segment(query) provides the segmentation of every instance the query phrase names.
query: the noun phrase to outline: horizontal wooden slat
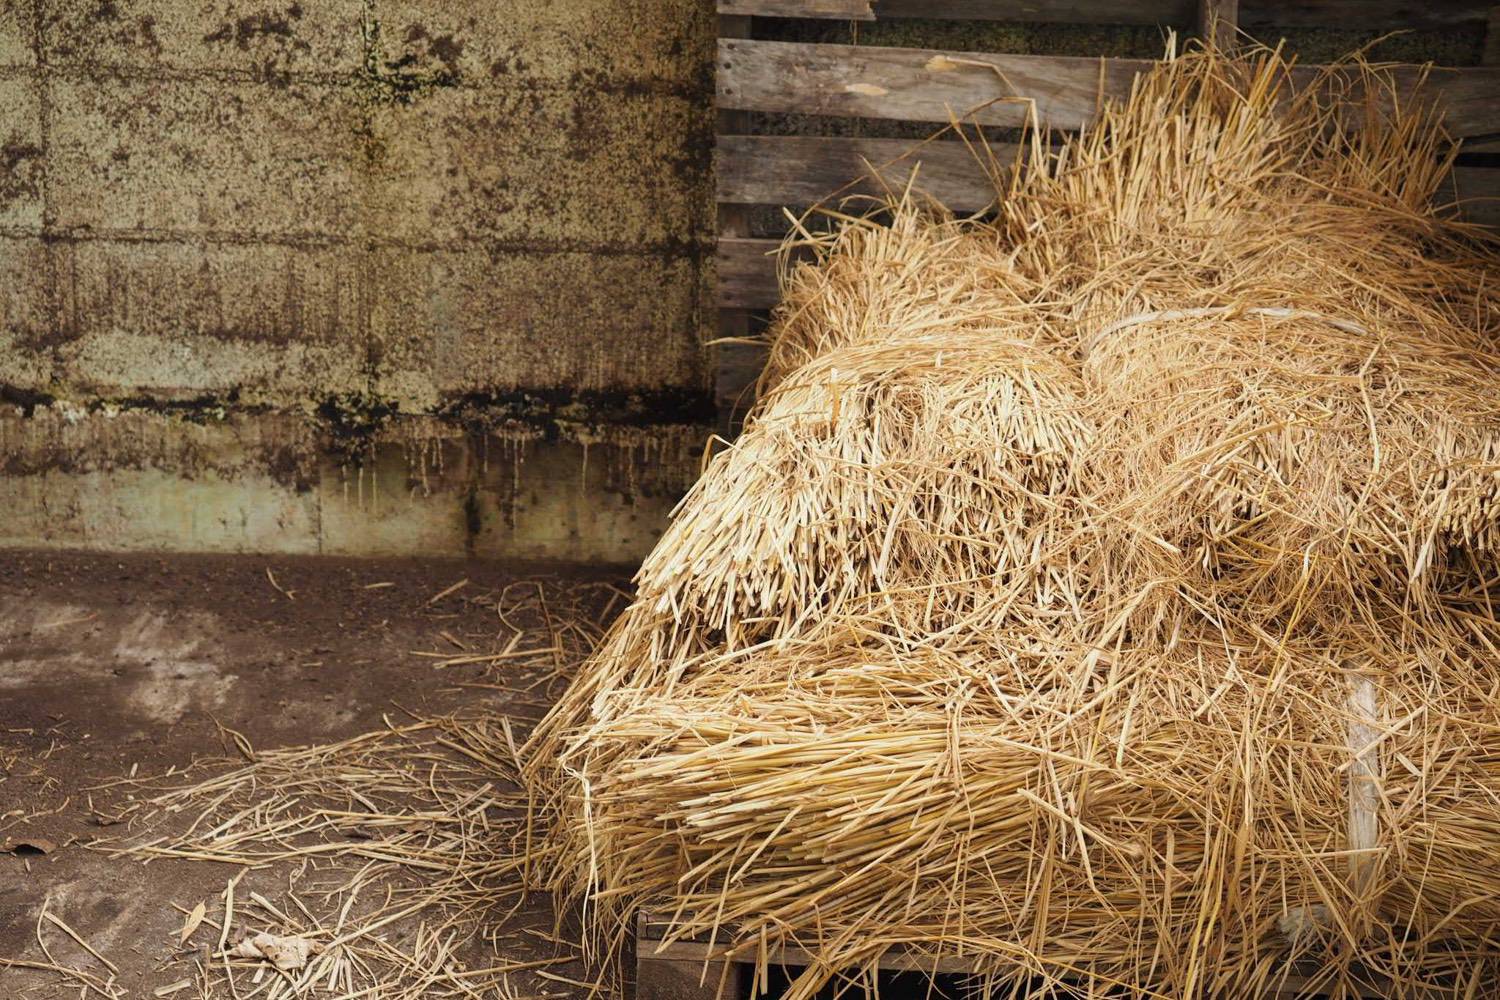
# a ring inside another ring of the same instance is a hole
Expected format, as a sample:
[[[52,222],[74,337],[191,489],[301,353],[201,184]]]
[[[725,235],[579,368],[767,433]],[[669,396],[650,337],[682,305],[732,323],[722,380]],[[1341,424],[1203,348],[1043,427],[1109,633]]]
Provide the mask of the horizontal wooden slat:
[[[1113,0],[1020,0],[1011,3],[994,0],[876,0],[873,18],[909,18],[1116,25],[1193,25],[1197,0],[1134,0],[1128,4]],[[1441,0],[1420,4],[1405,0],[1312,0],[1302,3],[1251,0],[1241,5],[1240,26],[1254,28],[1278,27],[1439,28],[1475,25],[1484,22],[1492,5],[1490,0]],[[719,0],[719,13],[783,17],[870,20],[867,0]]]
[[[722,15],[738,15],[851,20],[874,20],[870,0],[718,0],[718,13]]]
[[[1435,68],[1421,91],[1442,110],[1445,128],[1455,137],[1491,137],[1500,132],[1500,67],[1475,67],[1471,68]],[[1422,72],[1420,68],[1411,66],[1392,69],[1398,85],[1407,93],[1413,89]]]
[[[666,940],[672,929],[672,921],[665,915],[641,912],[636,919],[636,953],[640,962],[662,961],[682,964],[712,985],[714,964],[724,960],[732,935],[726,932],[687,939]],[[976,973],[992,967],[992,959],[975,955],[965,956],[949,952],[936,956],[926,955],[919,949],[897,946],[885,951],[874,960],[875,968],[887,971],[904,971],[931,974],[955,974]],[[755,949],[753,939],[737,958],[737,963],[755,963],[763,956],[767,965],[773,968],[804,968],[825,959],[812,951],[794,944],[781,944],[762,951]],[[1256,995],[1264,1000],[1274,997],[1304,997],[1319,968],[1312,960],[1299,960],[1279,972],[1274,983]],[[1360,990],[1360,1000],[1378,1000],[1390,991],[1373,987]]]
[[[768,309],[777,304],[778,294],[775,260],[772,255],[779,245],[778,241],[767,239],[720,239],[718,252],[719,304],[722,308]],[[1500,228],[1500,168],[1460,167],[1454,171],[1454,186],[1465,220]]]
[[[1124,4],[1115,0],[1021,0],[1017,2],[997,2],[993,0],[878,0],[875,10],[876,18],[922,18],[1018,22],[1149,25],[1158,24],[1190,25],[1196,9],[1196,0],[1134,0]]]
[[[1288,0],[1241,0],[1238,21],[1242,28],[1342,27],[1360,30],[1401,28],[1412,29],[1430,29],[1480,25],[1485,21],[1493,0],[1431,0],[1419,3],[1412,0],[1305,0],[1299,3]]]
[[[716,257],[718,304],[721,309],[769,309],[778,302],[778,292],[775,261],[769,254],[778,248],[779,240],[726,237],[719,240]]]
[[[955,116],[979,124],[1015,127],[1027,122],[1028,100],[1034,101],[1037,118],[1050,128],[1079,129],[1095,115],[1100,97],[1126,94],[1135,75],[1153,63],[1139,60],[973,53],[889,47],[719,39],[718,100],[722,108],[949,123]],[[1500,133],[1500,67],[1433,70],[1424,92],[1444,110],[1446,127],[1456,137]],[[1397,67],[1391,71],[1398,87],[1409,90],[1422,72],[1419,67]],[[1303,81],[1316,70],[1312,67],[1294,71]]]
[[[833,196],[882,193],[886,189],[868,179],[872,166],[889,190],[902,190],[916,167],[915,187],[933,196],[954,211],[977,211],[995,200],[995,190],[980,158],[987,154],[959,141],[932,141],[920,144],[905,140],[830,137],[725,135],[717,137],[716,162],[718,201],[726,203],[809,207]],[[993,143],[988,153],[1002,169],[1008,169],[1018,152],[1014,144]],[[852,184],[857,177],[867,180]]]
[[[995,189],[983,165],[969,145],[951,140],[916,143],[906,140],[857,139],[834,137],[772,136],[719,136],[716,158],[719,201],[728,203],[804,207],[814,205],[834,194],[881,193],[874,183],[850,185],[851,179],[864,176],[872,164],[894,191],[904,187],[913,164],[918,164],[916,187],[956,212],[978,211],[995,201]],[[1455,190],[1448,195],[1463,203],[1463,214],[1468,220],[1491,226],[1500,225],[1500,168],[1458,166],[1454,171]],[[993,144],[992,153],[1000,164],[1007,166],[1018,151],[1013,144]]]
[[[1019,95],[1035,100],[1039,117],[1054,128],[1079,128],[1095,115],[1101,76],[1107,93],[1124,93],[1137,72],[1151,65],[1149,61],[1042,56],[979,54],[887,47],[719,39],[718,99],[721,107],[740,109],[949,123],[955,115],[980,124],[1012,127],[1026,124],[1027,106],[1022,100],[995,100]]]
[[[1453,179],[1456,192],[1455,196],[1465,220],[1500,229],[1500,168],[1459,166],[1453,170]]]

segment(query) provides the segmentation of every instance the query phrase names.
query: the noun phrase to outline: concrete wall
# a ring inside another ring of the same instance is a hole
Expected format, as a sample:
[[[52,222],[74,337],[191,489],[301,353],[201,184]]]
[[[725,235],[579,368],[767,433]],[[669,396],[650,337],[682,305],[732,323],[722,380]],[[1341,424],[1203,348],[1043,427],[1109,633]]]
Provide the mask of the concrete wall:
[[[618,448],[617,424],[676,449],[710,419],[703,337],[709,316],[712,6],[697,0],[0,0],[0,401],[0,441],[7,442],[0,501],[11,506],[0,542],[132,547],[430,551],[420,529],[364,546],[358,526],[331,543],[321,492],[383,460],[376,452],[439,428],[475,463],[498,425],[579,473],[563,476],[573,504],[609,501],[581,470],[584,437]],[[181,526],[207,467],[217,479],[208,491],[261,528],[208,534]],[[608,516],[559,554],[632,558],[649,540],[622,547]],[[501,506],[504,496],[467,473],[451,497],[439,491],[430,512],[466,524],[475,488]],[[37,461],[59,420],[89,460],[87,472]],[[318,474],[288,481],[263,464],[259,443],[275,438]],[[122,415],[150,426],[157,452],[118,451]],[[151,469],[154,487],[137,483],[125,508],[106,498],[130,469]]]

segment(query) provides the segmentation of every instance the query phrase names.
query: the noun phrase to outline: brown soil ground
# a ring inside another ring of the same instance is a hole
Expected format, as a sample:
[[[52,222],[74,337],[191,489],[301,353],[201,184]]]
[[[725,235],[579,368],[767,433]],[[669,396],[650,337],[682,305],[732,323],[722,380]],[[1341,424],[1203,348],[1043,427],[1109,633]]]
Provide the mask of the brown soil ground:
[[[226,881],[226,865],[171,859],[149,863],[108,856],[100,840],[121,836],[109,821],[128,789],[90,789],[118,777],[156,775],[205,757],[233,755],[219,726],[239,731],[256,749],[328,742],[382,727],[385,716],[442,714],[479,708],[511,717],[523,732],[557,692],[560,676],[523,695],[489,683],[512,662],[439,667],[433,654],[496,650],[513,634],[498,621],[509,594],[536,594],[535,580],[571,610],[598,619],[618,609],[623,572],[469,562],[9,553],[0,558],[0,958],[40,960],[35,925],[43,903],[120,970],[116,982],[136,998],[192,976],[203,949],[176,947],[185,908],[217,899]],[[0,967],[0,997],[73,998],[80,992],[50,972]],[[101,972],[97,961],[49,925],[46,937],[58,961]],[[271,896],[288,885],[286,871],[252,871],[244,884]],[[568,995],[568,986],[518,973],[516,987],[523,995]],[[533,898],[514,920],[552,928],[545,901]],[[434,601],[434,596],[462,580],[467,584]],[[515,959],[535,957],[521,942]]]

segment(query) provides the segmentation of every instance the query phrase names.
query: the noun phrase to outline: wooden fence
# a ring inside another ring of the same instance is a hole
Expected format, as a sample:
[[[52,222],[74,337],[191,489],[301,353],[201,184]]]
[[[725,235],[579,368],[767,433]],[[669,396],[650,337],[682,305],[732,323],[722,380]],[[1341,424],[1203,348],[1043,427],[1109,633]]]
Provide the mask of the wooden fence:
[[[729,0],[718,0],[720,23],[716,93],[720,114],[716,164],[719,234],[717,260],[720,337],[735,340],[754,332],[754,317],[776,303],[775,240],[752,238],[748,227],[752,206],[807,207],[828,197],[868,171],[867,164],[887,164],[913,149],[912,140],[750,134],[751,112],[772,112],[948,124],[953,113],[979,108],[965,119],[993,127],[1023,126],[1024,105],[995,102],[995,74],[954,71],[939,55],[993,64],[1018,93],[1032,99],[1043,125],[1074,130],[1091,120],[1100,94],[1124,94],[1145,60],[948,52],[926,49],[759,40],[750,37],[755,17],[866,21],[907,18],[1174,26],[1231,40],[1236,29],[1273,41],[1277,29],[1354,26],[1366,30],[1418,28],[1484,33],[1483,66],[1433,69],[1426,86],[1443,106],[1449,131],[1464,140],[1465,157],[1455,174],[1455,192],[1471,220],[1500,226],[1500,144],[1500,6],[1463,0],[1314,0],[1306,2],[1215,0],[1017,0]],[[993,200],[993,191],[973,154],[960,142],[932,142],[882,176],[900,184],[912,162],[920,162],[921,187],[958,211],[980,209]],[[717,396],[727,426],[742,404],[762,358],[755,347],[730,344],[719,349]],[[1414,80],[1420,69],[1398,68],[1397,79]]]

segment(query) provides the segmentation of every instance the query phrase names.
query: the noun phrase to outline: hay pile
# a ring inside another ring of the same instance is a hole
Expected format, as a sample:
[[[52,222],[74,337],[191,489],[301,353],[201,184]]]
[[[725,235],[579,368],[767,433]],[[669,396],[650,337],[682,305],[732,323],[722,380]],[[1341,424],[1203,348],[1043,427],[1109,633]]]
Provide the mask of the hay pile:
[[[1006,178],[993,220],[956,220],[906,195],[878,219],[851,220],[821,242],[819,263],[788,271],[760,398],[738,443],[715,457],[640,572],[638,597],[529,745],[528,776],[550,834],[552,887],[582,902],[602,945],[612,944],[638,906],[670,914],[677,937],[722,929],[743,956],[794,943],[820,959],[794,983],[794,1000],[896,948],[971,961],[995,986],[1122,995],[1241,996],[1295,981],[1307,990],[1417,992],[1423,983],[1474,996],[1500,993],[1500,634],[1495,614],[1500,483],[1500,289],[1490,248],[1436,207],[1451,158],[1441,129],[1419,109],[1398,106],[1378,69],[1358,64],[1314,79],[1269,51],[1234,60],[1204,50],[1162,62],[1091,130],[1052,154],[1038,147]]]

